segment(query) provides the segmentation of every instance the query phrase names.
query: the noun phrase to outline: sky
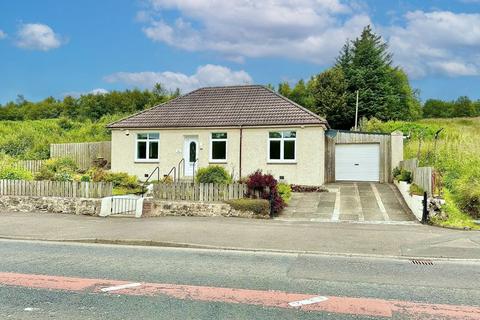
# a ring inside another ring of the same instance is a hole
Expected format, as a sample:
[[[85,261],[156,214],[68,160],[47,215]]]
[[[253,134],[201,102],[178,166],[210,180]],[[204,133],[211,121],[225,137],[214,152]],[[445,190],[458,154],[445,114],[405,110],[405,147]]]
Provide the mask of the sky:
[[[403,68],[409,76],[413,87],[419,89],[422,101],[430,98],[451,99],[464,95],[480,100],[480,0],[257,0],[84,0],[80,1],[44,0],[0,1],[0,103],[15,100],[20,93],[28,100],[37,101],[50,96],[61,98],[67,95],[79,95],[91,92],[99,93],[130,88],[151,88],[157,81],[172,90],[180,88],[183,93],[205,86],[244,84],[277,84],[284,81],[294,83],[300,79],[307,79],[330,67],[347,39],[355,39],[366,25],[370,25],[387,42],[394,57],[394,65]]]

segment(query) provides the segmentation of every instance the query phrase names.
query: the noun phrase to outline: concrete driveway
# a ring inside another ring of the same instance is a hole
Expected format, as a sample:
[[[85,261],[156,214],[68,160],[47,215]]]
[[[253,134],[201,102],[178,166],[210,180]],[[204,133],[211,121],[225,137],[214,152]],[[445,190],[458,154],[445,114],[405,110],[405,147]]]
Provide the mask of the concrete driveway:
[[[329,222],[342,221],[399,223],[412,222],[416,220],[413,215],[404,202],[401,196],[395,186],[391,184],[386,184],[363,182],[353,182],[351,183],[335,183],[326,185],[330,192],[326,193],[293,193],[289,205],[278,218],[279,220],[298,221],[322,221]]]

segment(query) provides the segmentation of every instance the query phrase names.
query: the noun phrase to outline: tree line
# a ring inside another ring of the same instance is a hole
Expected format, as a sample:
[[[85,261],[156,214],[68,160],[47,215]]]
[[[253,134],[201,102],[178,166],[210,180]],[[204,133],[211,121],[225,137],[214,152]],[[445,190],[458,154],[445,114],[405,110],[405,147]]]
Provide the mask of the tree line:
[[[0,106],[0,120],[12,120],[16,121],[60,118],[97,120],[106,115],[119,114],[131,114],[167,101],[179,95],[179,90],[172,92],[165,89],[159,83],[151,90],[141,90],[137,89],[121,91],[115,91],[99,94],[87,94],[77,97],[67,96],[62,99],[57,99],[53,97],[49,97],[39,102],[32,102],[28,101],[21,95],[17,97],[16,101],[8,102],[4,106]]]
[[[392,54],[389,52],[387,43],[368,26],[363,29],[360,36],[354,40],[347,40],[331,68],[311,77],[308,81],[300,80],[292,87],[286,82],[279,84],[276,90],[281,94],[327,119],[333,128],[350,129],[354,126],[355,116],[355,108],[358,93],[359,118],[376,118],[383,121],[392,120],[412,121],[424,117],[467,117],[480,115],[480,101],[473,102],[465,96],[451,102],[433,99],[427,100],[422,107],[419,97],[419,92],[411,87],[406,73],[399,66],[394,66]],[[51,97],[36,103],[26,101],[21,95],[17,100],[0,107],[0,120],[19,120],[42,119],[65,117],[72,119],[86,119],[97,120],[106,115],[117,114],[130,114],[172,99],[180,94],[178,89],[173,92],[166,90],[158,83],[152,90],[135,90],[115,91],[103,94],[88,94],[77,97],[68,96],[60,100]]]

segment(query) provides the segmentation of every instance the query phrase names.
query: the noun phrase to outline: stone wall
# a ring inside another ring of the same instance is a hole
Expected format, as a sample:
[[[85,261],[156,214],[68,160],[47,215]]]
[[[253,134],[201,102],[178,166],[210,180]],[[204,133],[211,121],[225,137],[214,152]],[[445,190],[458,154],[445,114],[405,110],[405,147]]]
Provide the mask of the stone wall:
[[[264,219],[268,219],[270,215],[259,215],[249,211],[242,211],[234,209],[228,204],[224,203],[208,203],[200,202],[178,201],[145,201],[143,206],[144,210],[143,215],[144,217],[167,216],[188,216],[211,217],[219,216],[230,217],[255,218]]]
[[[97,215],[100,213],[101,199],[79,198],[55,197],[42,197],[20,196],[0,196],[0,210],[5,211],[34,212],[43,212],[68,214],[85,215]]]

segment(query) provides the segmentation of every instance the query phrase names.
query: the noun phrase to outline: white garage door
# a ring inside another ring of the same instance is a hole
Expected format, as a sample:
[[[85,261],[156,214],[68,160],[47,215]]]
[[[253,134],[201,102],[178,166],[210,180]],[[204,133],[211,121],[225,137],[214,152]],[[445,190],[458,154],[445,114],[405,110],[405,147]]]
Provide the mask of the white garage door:
[[[380,168],[379,164],[380,160],[379,149],[379,144],[336,144],[335,149],[335,176],[337,181],[379,181],[379,176]]]

